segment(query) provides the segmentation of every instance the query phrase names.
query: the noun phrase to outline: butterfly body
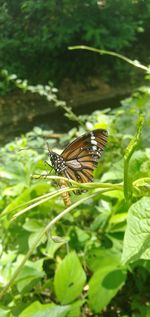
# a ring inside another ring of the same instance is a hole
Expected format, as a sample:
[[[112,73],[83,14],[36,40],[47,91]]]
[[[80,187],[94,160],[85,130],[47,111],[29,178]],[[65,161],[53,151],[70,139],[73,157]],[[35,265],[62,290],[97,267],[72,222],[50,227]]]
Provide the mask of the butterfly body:
[[[62,156],[52,151],[49,154],[52,166],[57,173],[60,174],[66,169],[65,161]]]
[[[80,137],[76,139],[70,144],[66,148],[60,155],[54,152],[50,151],[49,150],[49,154],[52,166],[56,172],[56,173],[60,175],[76,181],[84,183],[87,182],[91,182],[93,179],[93,172],[96,167],[104,149],[105,145],[107,141],[108,134],[106,130],[102,129],[97,129],[85,134]]]

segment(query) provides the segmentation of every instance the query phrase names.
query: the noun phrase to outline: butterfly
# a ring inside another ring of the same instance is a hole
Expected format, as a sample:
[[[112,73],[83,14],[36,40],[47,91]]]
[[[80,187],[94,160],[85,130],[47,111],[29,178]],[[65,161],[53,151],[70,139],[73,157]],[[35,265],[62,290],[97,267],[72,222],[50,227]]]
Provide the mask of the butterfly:
[[[57,174],[64,177],[68,178],[81,183],[92,182],[93,178],[93,172],[97,165],[107,142],[108,132],[104,129],[97,129],[90,132],[84,134],[80,137],[76,138],[72,143],[70,143],[60,155],[50,150],[49,151],[49,155],[52,166]]]

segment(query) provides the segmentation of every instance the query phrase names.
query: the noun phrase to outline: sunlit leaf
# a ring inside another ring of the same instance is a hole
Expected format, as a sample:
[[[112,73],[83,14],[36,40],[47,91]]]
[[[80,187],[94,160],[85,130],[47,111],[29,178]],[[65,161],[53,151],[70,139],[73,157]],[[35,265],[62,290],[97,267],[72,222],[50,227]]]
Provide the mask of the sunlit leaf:
[[[116,265],[110,263],[110,265],[108,266],[99,268],[94,274],[91,279],[89,283],[89,305],[91,309],[95,312],[101,312],[109,303],[113,297],[117,294],[118,290],[122,287],[125,282],[126,278],[126,273],[125,269],[118,267],[116,267]]]
[[[47,255],[49,259],[53,259],[55,252],[63,245],[67,243],[65,239],[61,239],[63,240],[59,242],[55,242],[52,237],[49,237],[47,244],[45,248],[43,248],[39,249],[43,252],[43,254]]]
[[[79,300],[71,304],[70,305],[70,310],[68,314],[67,313],[67,317],[75,317],[80,316],[81,312],[81,307],[85,302],[85,300]]]
[[[37,261],[32,263],[31,262],[31,266],[29,262],[29,264],[25,265],[17,277],[16,282],[15,282],[20,293],[21,292],[25,290],[28,291],[33,287],[31,286],[35,285],[44,275],[43,269],[42,266],[42,262],[44,261]]]
[[[0,307],[0,316],[3,317],[12,317],[12,315],[10,309],[5,309]]]
[[[116,224],[121,222],[125,221],[127,217],[127,213],[119,213],[115,215],[113,215],[110,219],[110,223]]]
[[[28,243],[30,249],[31,248],[37,238],[39,237],[40,233],[42,233],[43,232],[43,228],[40,229],[36,232],[31,233],[28,239]],[[47,239],[46,235],[43,235],[42,239],[40,239],[39,244],[37,245],[39,245],[45,242]]]
[[[29,188],[23,191],[21,195],[13,200],[5,209],[3,212],[3,214],[7,214],[11,213],[14,214],[15,212],[14,213],[13,209],[18,208],[20,207],[18,206],[26,202],[30,201],[30,199],[32,199],[41,195],[44,193],[44,194],[49,191],[50,186],[48,184],[44,183],[41,182],[33,185]]]
[[[54,304],[42,304],[36,301],[37,302],[34,302],[26,308],[24,310],[19,316],[20,317],[64,317],[66,316],[68,311],[69,311],[70,307],[69,305],[65,306],[57,306]]]
[[[128,213],[127,222],[127,228],[125,234],[124,241],[124,245],[122,259],[123,262],[134,261],[140,259],[150,259],[150,247],[149,249],[150,241],[150,197],[143,197],[131,206]]]
[[[107,250],[108,249],[102,248],[94,248],[87,252],[86,259],[87,265],[89,269],[93,272],[97,271],[100,268],[104,268],[111,265],[112,266],[118,266],[120,262],[120,254],[116,252],[112,249],[111,248]]]
[[[82,290],[83,287],[86,280],[86,277],[79,260],[78,257],[75,252],[71,252],[65,257],[58,267],[58,268],[55,275],[54,282],[55,292],[58,299],[61,303],[61,304],[65,304],[70,303],[74,300],[81,294]]]
[[[34,218],[30,219],[26,219],[26,221],[23,226],[24,229],[30,232],[37,232],[40,228],[41,230],[42,225],[43,225],[42,221],[40,221],[36,219],[32,219]]]

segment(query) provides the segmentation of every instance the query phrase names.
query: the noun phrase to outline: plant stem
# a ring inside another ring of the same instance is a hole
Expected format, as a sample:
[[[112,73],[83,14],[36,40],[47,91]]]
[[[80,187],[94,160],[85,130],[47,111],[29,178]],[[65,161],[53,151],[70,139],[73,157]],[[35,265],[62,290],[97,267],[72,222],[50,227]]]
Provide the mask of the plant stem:
[[[53,180],[63,180],[72,184],[73,185],[78,187],[79,188],[89,189],[104,188],[108,188],[108,189],[112,188],[114,191],[114,189],[118,190],[122,190],[123,186],[123,184],[121,183],[116,184],[106,183],[93,182],[89,183],[80,183],[75,181],[71,179],[66,178],[61,176],[47,176],[47,179],[51,180],[55,179]],[[45,175],[33,175],[32,178],[37,179],[40,177],[41,178],[42,176],[45,177]]]
[[[57,189],[57,190],[50,193],[45,194],[37,197],[33,199],[21,204],[14,208],[10,210],[7,210],[7,206],[6,209],[1,213],[0,218],[1,218],[9,213],[11,213],[15,211],[16,210],[21,209],[19,208],[23,207],[27,206],[26,208],[23,209],[13,216],[13,218],[17,217],[18,213],[21,212],[21,214],[43,203],[52,198],[54,198],[58,196],[63,192],[67,190],[65,189]],[[69,191],[77,190],[77,187],[68,188],[68,192]],[[31,204],[28,206],[27,205]]]
[[[132,186],[129,175],[129,164],[131,157],[136,149],[140,139],[142,128],[144,123],[144,119],[143,115],[140,115],[138,121],[137,126],[137,130],[135,135],[132,139],[128,145],[128,146],[126,149],[124,157],[124,195],[127,202],[129,203],[131,199],[132,195]]]
[[[150,68],[142,64],[137,60],[132,60],[126,57],[125,56],[115,52],[111,51],[104,50],[98,49],[91,47],[83,45],[78,45],[74,46],[68,47],[69,50],[74,50],[79,49],[92,51],[98,53],[102,55],[109,55],[114,56],[125,61],[135,67],[137,67],[144,70],[148,73],[150,72]]]
[[[77,190],[77,187],[70,187],[72,188],[67,188],[58,190],[53,193],[53,192],[49,194],[49,196],[42,199],[40,199],[36,202],[23,209],[18,212],[12,217],[12,221],[16,219],[19,216],[27,211],[28,211],[41,204],[44,203],[49,200],[56,197],[61,195],[62,194],[66,192],[74,191]]]

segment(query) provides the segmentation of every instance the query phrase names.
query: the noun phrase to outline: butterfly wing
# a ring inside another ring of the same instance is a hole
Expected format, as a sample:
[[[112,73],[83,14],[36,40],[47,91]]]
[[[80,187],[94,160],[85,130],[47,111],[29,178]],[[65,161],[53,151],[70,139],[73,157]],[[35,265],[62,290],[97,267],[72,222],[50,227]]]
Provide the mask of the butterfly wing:
[[[107,131],[103,129],[98,129],[87,133],[73,141],[72,143],[68,145],[61,155],[63,158],[65,162],[66,168],[63,172],[63,176],[70,178],[76,181],[83,182],[81,183],[87,182],[91,182],[93,178],[93,172],[98,163],[99,160],[106,144],[108,135]]]

